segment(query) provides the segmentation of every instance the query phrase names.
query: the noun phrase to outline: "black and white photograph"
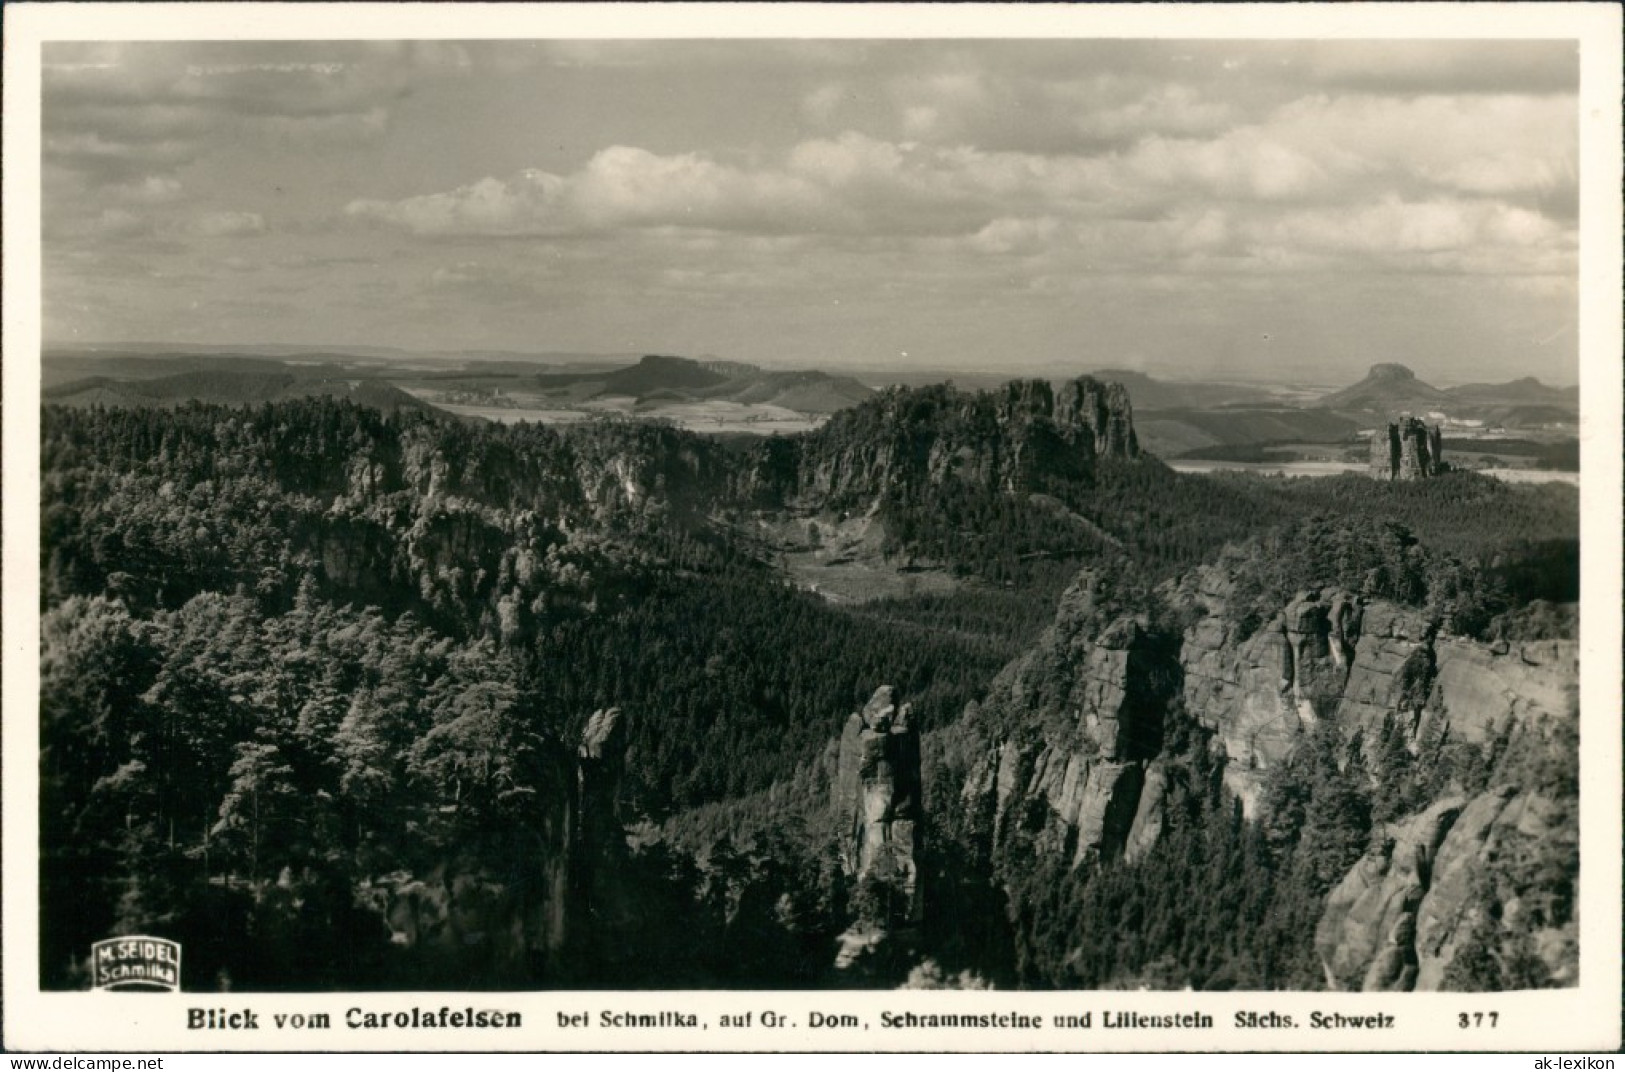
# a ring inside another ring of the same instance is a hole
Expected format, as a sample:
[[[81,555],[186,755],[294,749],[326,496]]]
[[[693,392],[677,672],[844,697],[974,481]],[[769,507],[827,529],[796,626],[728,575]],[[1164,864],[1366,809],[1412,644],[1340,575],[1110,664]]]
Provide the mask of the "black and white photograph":
[[[1027,1028],[999,1048],[1164,1047],[1226,1047],[1373,1046],[1412,995],[1454,995],[1419,1031],[1459,1048],[1493,1047],[1518,995],[1556,1009],[1613,976],[1583,1042],[1618,1038],[1619,837],[1581,841],[1582,784],[1619,824],[1618,470],[1619,332],[1588,344],[1583,246],[1619,228],[1617,200],[1583,228],[1582,40],[1571,32],[1509,36],[1220,34],[965,33],[673,35],[351,33],[196,34],[180,16],[172,36],[73,33],[38,43],[37,318],[25,352],[7,329],[7,426],[20,405],[10,366],[31,365],[37,503],[7,454],[7,606],[38,626],[5,699],[7,783],[26,778],[26,877],[14,870],[19,794],[8,784],[6,897],[38,906],[25,947],[7,920],[6,972],[49,998],[92,992],[172,1010],[165,1037],[232,1046],[368,1048],[368,1029],[440,1033],[433,1047],[599,1048],[594,1030],[652,1028],[681,1048],[730,1048],[728,1030],[786,1028],[782,1048],[962,1046],[933,1028]],[[249,1037],[255,996],[353,995],[323,1008],[324,1039]],[[1582,726],[1582,578],[1588,634],[1614,669]],[[639,998],[755,994],[755,1006]],[[27,557],[13,559],[13,525],[38,525]]]

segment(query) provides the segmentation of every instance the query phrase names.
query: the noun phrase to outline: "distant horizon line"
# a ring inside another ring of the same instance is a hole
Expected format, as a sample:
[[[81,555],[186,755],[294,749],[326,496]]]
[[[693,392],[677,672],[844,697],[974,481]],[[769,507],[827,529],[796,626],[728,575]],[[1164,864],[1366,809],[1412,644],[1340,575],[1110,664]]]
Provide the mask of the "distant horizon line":
[[[384,361],[390,358],[477,359],[483,355],[541,362],[550,359],[573,359],[574,363],[615,360],[637,360],[655,356],[756,366],[772,372],[835,369],[847,374],[900,372],[915,376],[940,373],[946,376],[1000,376],[1004,371],[993,366],[952,365],[835,361],[825,365],[811,366],[726,357],[708,353],[695,355],[655,349],[631,350],[526,350],[502,347],[414,348],[376,344],[338,343],[206,343],[141,340],[54,341],[41,339],[41,360],[50,354],[116,352],[134,358],[173,356],[222,356],[279,359],[318,354]],[[1205,375],[1183,376],[1169,373],[1163,365],[1151,370],[1124,365],[1096,365],[1069,373],[1058,371],[1064,368],[1078,369],[1082,362],[1036,359],[1007,365],[1009,376],[1124,374],[1172,383],[1233,383],[1266,385],[1333,386],[1345,380],[1283,380],[1281,373],[1217,370]],[[1417,379],[1431,386],[1450,388],[1478,384],[1505,384],[1527,379],[1557,389],[1578,389],[1578,380],[1549,380],[1532,372],[1502,380],[1433,379],[1405,360],[1373,361],[1363,373],[1350,372],[1346,386],[1360,382],[1376,366],[1395,363],[1410,369]]]

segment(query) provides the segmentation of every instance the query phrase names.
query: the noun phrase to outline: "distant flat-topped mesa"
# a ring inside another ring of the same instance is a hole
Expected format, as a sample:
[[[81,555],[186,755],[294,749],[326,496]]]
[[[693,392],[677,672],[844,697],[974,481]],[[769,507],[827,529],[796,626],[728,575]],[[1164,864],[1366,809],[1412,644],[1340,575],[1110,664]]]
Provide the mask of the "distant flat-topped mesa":
[[[1417,480],[1435,476],[1447,467],[1442,459],[1442,434],[1439,426],[1428,427],[1419,419],[1408,417],[1396,423],[1389,423],[1384,430],[1379,428],[1372,436],[1371,446],[1370,473],[1374,478],[1388,480]]]

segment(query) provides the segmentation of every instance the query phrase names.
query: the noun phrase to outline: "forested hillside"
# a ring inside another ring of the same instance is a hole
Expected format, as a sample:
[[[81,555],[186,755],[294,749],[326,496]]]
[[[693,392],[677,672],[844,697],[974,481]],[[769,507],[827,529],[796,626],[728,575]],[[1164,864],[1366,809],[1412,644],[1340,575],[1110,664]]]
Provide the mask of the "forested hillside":
[[[1354,742],[1322,728],[1262,762],[1255,787],[1215,745],[1229,730],[1184,687],[1193,637],[1224,632],[1219,651],[1265,643],[1308,589],[1413,614],[1433,646],[1562,643],[1578,588],[1573,489],[1508,487],[1464,472],[1406,486],[1352,478],[1292,482],[1176,475],[1135,448],[1126,395],[1085,379],[1058,391],[1023,384],[982,396],[940,388],[886,392],[803,437],[727,443],[657,424],[479,425],[318,397],[255,407],[45,408],[42,431],[42,969],[47,986],[76,986],[89,941],[134,929],[186,942],[189,987],[321,989],[437,978],[453,986],[864,986],[897,978],[832,974],[835,940],[875,894],[844,872],[827,814],[832,744],[847,716],[884,683],[908,698],[925,743],[925,921],[893,966],[926,960],[1008,985],[1316,985],[1305,950],[1329,893],[1380,825],[1445,798],[1562,779],[1561,747],[1536,775],[1421,746],[1424,720]],[[971,808],[981,763],[1009,747],[1031,764],[1037,748],[1080,749],[1163,785],[1157,830],[1132,859],[1105,834],[1094,854],[1044,849],[1056,835],[1036,789],[1029,822]],[[757,522],[843,517],[871,520],[881,534],[878,567],[932,568],[954,579],[952,591],[840,605],[793,585]],[[1078,649],[1125,651],[1123,666],[1165,669],[1122,690],[1155,718],[1155,741],[1115,757],[1076,722],[1080,670],[1056,630]],[[1097,579],[1086,612],[1057,601],[1081,568]],[[1259,892],[1188,913],[1229,881]],[[1127,912],[1138,922],[1112,937],[1097,922]]]

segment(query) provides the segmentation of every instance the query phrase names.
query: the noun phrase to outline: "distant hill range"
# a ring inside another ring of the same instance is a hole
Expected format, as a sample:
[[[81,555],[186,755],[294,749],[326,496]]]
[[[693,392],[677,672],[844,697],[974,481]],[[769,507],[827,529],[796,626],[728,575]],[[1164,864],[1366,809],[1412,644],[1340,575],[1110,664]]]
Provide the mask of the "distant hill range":
[[[1108,368],[1094,370],[1091,375],[1104,381],[1121,383],[1129,392],[1136,410],[1201,409],[1232,405],[1269,404],[1272,400],[1267,390],[1261,387],[1230,383],[1160,380],[1140,371]]]
[[[773,405],[803,413],[828,414],[860,403],[875,393],[873,389],[851,378],[815,370],[793,371],[769,371],[746,363],[696,360],[674,356],[648,355],[632,366],[607,371],[544,373],[522,378],[512,386],[516,389],[531,387],[575,402],[604,397],[631,397],[642,403],[721,401],[758,405]]]
[[[1186,407],[1156,410],[1136,410],[1136,426],[1147,449],[1163,457],[1176,457],[1210,448],[1272,443],[1336,443],[1350,440],[1361,427],[1359,422],[1342,414],[1325,410],[1282,406],[1266,407],[1237,407],[1206,409]]]
[[[130,346],[51,351],[43,355],[43,402],[79,406],[175,406],[190,400],[241,405],[311,396],[342,397],[387,410],[468,406],[581,412],[613,411],[651,417],[735,406],[821,418],[860,405],[877,393],[853,377],[816,370],[776,371],[741,362],[662,355],[518,354],[491,350],[432,355],[303,347],[263,348],[256,354],[237,348]],[[1232,383],[1162,380],[1134,370],[1103,369],[1093,375],[1126,387],[1143,448],[1164,458],[1225,456],[1248,446],[1360,445],[1359,433],[1404,415],[1444,414],[1448,419],[1537,436],[1572,436],[1579,409],[1577,389],[1549,386],[1530,376],[1502,384],[1476,383],[1441,389],[1424,381],[1402,363],[1375,364],[1359,383],[1315,397],[1310,389]]]
[[[1529,427],[1547,424],[1572,423],[1578,419],[1579,400],[1578,389],[1549,386],[1530,376],[1501,384],[1468,384],[1441,390],[1417,378],[1413,371],[1400,363],[1374,364],[1365,378],[1358,383],[1322,397],[1315,406],[1347,413],[1368,414],[1386,417],[1406,413],[1442,412],[1451,417],[1482,420],[1511,427]]]
[[[227,404],[249,404],[315,395],[346,397],[384,409],[429,408],[407,391],[424,387],[443,394],[497,392],[534,395],[545,404],[571,408],[599,399],[632,398],[638,412],[654,414],[667,405],[706,402],[775,407],[810,415],[826,415],[867,400],[875,391],[855,379],[814,370],[774,371],[746,363],[651,355],[632,361],[588,355],[592,360],[556,364],[538,359],[570,356],[550,353],[527,361],[508,355],[486,355],[456,360],[406,357],[397,362],[375,356],[303,349],[295,355],[242,353],[229,350],[161,352],[126,348],[48,352],[43,357],[43,402],[71,405],[177,405],[189,400]]]
[[[1509,428],[1530,428],[1578,423],[1579,391],[1577,387],[1564,388],[1546,385],[1533,377],[1525,377],[1503,384],[1469,384],[1447,389],[1458,407],[1465,403],[1479,419]]]
[[[1352,435],[1358,425],[1338,415],[1305,409],[1265,386],[1222,382],[1161,380],[1139,371],[1120,369],[1099,369],[1092,375],[1124,385],[1132,400],[1140,442],[1151,452],[1167,459],[1216,447],[1291,441],[1310,442],[1338,442]]]
[[[42,402],[73,406],[150,406],[171,407],[194,401],[234,405],[248,405],[322,396],[343,398],[387,411],[430,408],[390,383],[376,379],[347,379],[322,376],[302,376],[291,372],[237,371],[212,370],[187,372],[137,380],[120,380],[101,375],[43,389]]]
[[[1499,404],[1535,405],[1544,404],[1573,408],[1579,405],[1578,387],[1564,388],[1546,385],[1534,377],[1525,377],[1502,384],[1468,384],[1446,389],[1451,396],[1462,401]]]
[[[1129,370],[1100,370],[1095,375],[1124,384],[1132,397],[1139,440],[1151,452],[1166,458],[1184,457],[1249,459],[1253,456],[1235,448],[1268,447],[1291,449],[1305,445],[1358,445],[1360,433],[1406,414],[1442,414],[1447,418],[1493,429],[1544,435],[1569,435],[1579,415],[1578,389],[1549,386],[1530,376],[1502,384],[1471,384],[1441,389],[1421,380],[1403,363],[1379,363],[1358,383],[1321,395],[1241,384],[1167,381]]]
[[[1403,411],[1425,411],[1442,408],[1453,400],[1449,394],[1418,379],[1412,370],[1402,364],[1381,363],[1371,367],[1366,377],[1358,383],[1325,396],[1316,404],[1318,408],[1384,414]]]

